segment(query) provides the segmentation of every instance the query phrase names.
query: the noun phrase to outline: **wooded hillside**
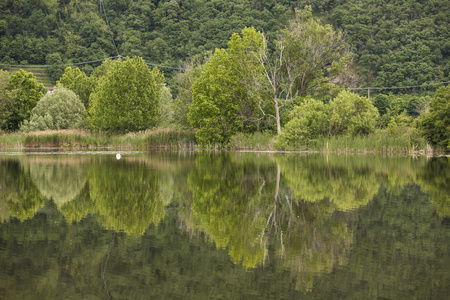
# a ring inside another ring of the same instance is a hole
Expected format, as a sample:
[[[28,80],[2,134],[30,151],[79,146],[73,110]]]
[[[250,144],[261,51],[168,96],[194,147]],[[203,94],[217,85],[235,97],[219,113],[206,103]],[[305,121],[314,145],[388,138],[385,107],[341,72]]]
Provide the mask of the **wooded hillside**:
[[[4,64],[37,65],[55,65],[91,61],[119,55],[124,56],[141,56],[149,63],[178,68],[191,57],[219,48],[225,48],[232,34],[250,26],[266,34],[270,42],[274,40],[276,32],[284,27],[287,21],[294,16],[294,9],[311,5],[315,16],[319,16],[323,21],[343,30],[353,50],[358,86],[395,86],[426,85],[449,81],[450,65],[450,36],[449,27],[450,1],[400,0],[322,0],[315,1],[303,0],[294,1],[240,0],[47,0],[0,0],[0,62]],[[65,67],[57,67],[48,69],[54,80],[59,79]],[[101,63],[80,64],[81,69],[88,74]],[[162,68],[168,78],[172,77],[176,69]]]

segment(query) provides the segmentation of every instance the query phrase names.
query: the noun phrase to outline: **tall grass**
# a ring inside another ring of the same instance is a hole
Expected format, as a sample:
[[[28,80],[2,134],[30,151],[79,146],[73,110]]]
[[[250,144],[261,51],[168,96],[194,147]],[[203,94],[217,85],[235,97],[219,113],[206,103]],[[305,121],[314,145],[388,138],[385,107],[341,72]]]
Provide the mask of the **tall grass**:
[[[195,132],[192,130],[186,130],[167,128],[156,128],[138,132],[134,132],[118,136],[114,136],[110,138],[109,144],[114,147],[130,149],[165,148],[176,149],[193,149],[195,146]]]
[[[93,133],[82,130],[49,130],[45,131],[22,133],[24,136],[24,146],[27,148],[46,148],[50,147],[65,148],[84,148],[99,147],[107,145],[108,139],[105,135]]]
[[[100,133],[81,130],[60,130],[23,133],[10,133],[0,132],[0,149],[43,148],[60,148],[65,149],[111,147],[122,149],[130,149],[142,150],[159,148],[193,150],[197,148],[194,130],[185,130],[166,128],[156,128],[138,132],[110,136]],[[423,153],[444,152],[444,149],[433,149],[420,134],[417,129],[411,128],[381,129],[367,136],[333,136],[321,137],[299,147],[285,150],[343,153],[374,153],[397,154],[408,153],[412,154]],[[227,148],[234,150],[276,150],[274,146],[276,135],[267,132],[250,134],[238,133],[233,135]],[[223,147],[213,145],[208,149],[223,149]]]
[[[364,153],[383,153],[388,154],[411,153],[416,153],[421,152],[428,153],[433,150],[416,128],[404,128],[388,129],[377,130],[373,133],[366,136],[336,136],[322,137],[309,143],[308,145],[304,145],[306,149],[328,152],[345,153],[343,152]]]
[[[23,134],[17,133],[8,133],[2,132],[0,129],[0,149],[4,149],[13,148],[17,149],[24,148],[25,142],[25,137]]]
[[[190,149],[194,148],[195,142],[195,135],[193,131],[185,130],[167,129],[158,128],[124,135],[109,136],[101,133],[80,130],[53,130],[23,133],[0,133],[0,148],[4,149],[9,148],[68,148],[72,149],[77,148],[87,148],[110,147],[132,149],[163,148],[182,149]]]
[[[238,150],[275,150],[274,144],[276,137],[274,134],[267,132],[262,133],[258,132],[252,134],[238,133],[231,137],[230,144],[231,149]]]

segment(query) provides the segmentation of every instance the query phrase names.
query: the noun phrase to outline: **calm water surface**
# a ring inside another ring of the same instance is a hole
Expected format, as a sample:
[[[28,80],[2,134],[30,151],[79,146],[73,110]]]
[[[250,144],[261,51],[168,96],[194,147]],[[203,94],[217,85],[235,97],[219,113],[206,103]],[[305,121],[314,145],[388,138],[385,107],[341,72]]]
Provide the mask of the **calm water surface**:
[[[450,294],[450,158],[390,158],[375,156],[322,156],[318,155],[210,152],[201,153],[137,152],[123,153],[119,161],[113,152],[79,153],[0,153],[0,299],[447,299]]]

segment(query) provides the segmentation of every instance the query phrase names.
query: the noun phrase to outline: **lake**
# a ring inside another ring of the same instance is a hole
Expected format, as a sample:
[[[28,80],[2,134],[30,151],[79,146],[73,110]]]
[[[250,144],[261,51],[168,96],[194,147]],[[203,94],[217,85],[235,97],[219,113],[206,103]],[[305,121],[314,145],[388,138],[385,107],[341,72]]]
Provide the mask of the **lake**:
[[[100,151],[96,152],[62,152],[0,153],[0,299],[447,299],[450,294],[450,157],[386,157],[371,155],[326,155],[279,153],[209,152],[122,152],[119,160],[115,152]]]

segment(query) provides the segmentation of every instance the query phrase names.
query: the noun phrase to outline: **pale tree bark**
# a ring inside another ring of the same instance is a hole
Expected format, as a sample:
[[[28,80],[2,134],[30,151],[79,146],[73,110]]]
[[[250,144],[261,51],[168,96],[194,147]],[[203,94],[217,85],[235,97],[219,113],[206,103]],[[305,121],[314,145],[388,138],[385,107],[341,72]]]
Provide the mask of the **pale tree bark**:
[[[297,11],[296,16],[282,32],[276,42],[277,50],[272,56],[268,52],[266,39],[263,35],[263,47],[258,53],[254,53],[262,70],[262,76],[255,76],[255,85],[264,91],[265,98],[259,102],[258,106],[263,115],[275,118],[277,125],[277,133],[281,134],[281,119],[280,112],[286,104],[293,104],[294,98],[303,97],[316,90],[322,88],[329,82],[331,78],[324,76],[324,72],[329,76],[338,76],[346,67],[350,61],[351,55],[342,32],[335,32],[330,25],[322,25],[312,17],[311,8],[304,11]],[[264,111],[270,98],[275,115],[268,114]]]
[[[263,48],[259,53],[255,53],[257,59],[263,70],[263,77],[259,76],[255,77],[256,85],[262,89],[263,89],[263,94],[265,94],[272,99],[275,115],[267,114],[264,109],[265,105],[264,99],[258,103],[258,106],[263,115],[271,117],[276,120],[277,128],[277,133],[281,134],[281,125],[280,108],[284,105],[279,100],[281,95],[280,92],[283,92],[280,82],[281,82],[281,70],[283,63],[283,52],[284,48],[280,47],[277,58],[273,60],[270,59],[268,52],[266,39],[264,35]]]

